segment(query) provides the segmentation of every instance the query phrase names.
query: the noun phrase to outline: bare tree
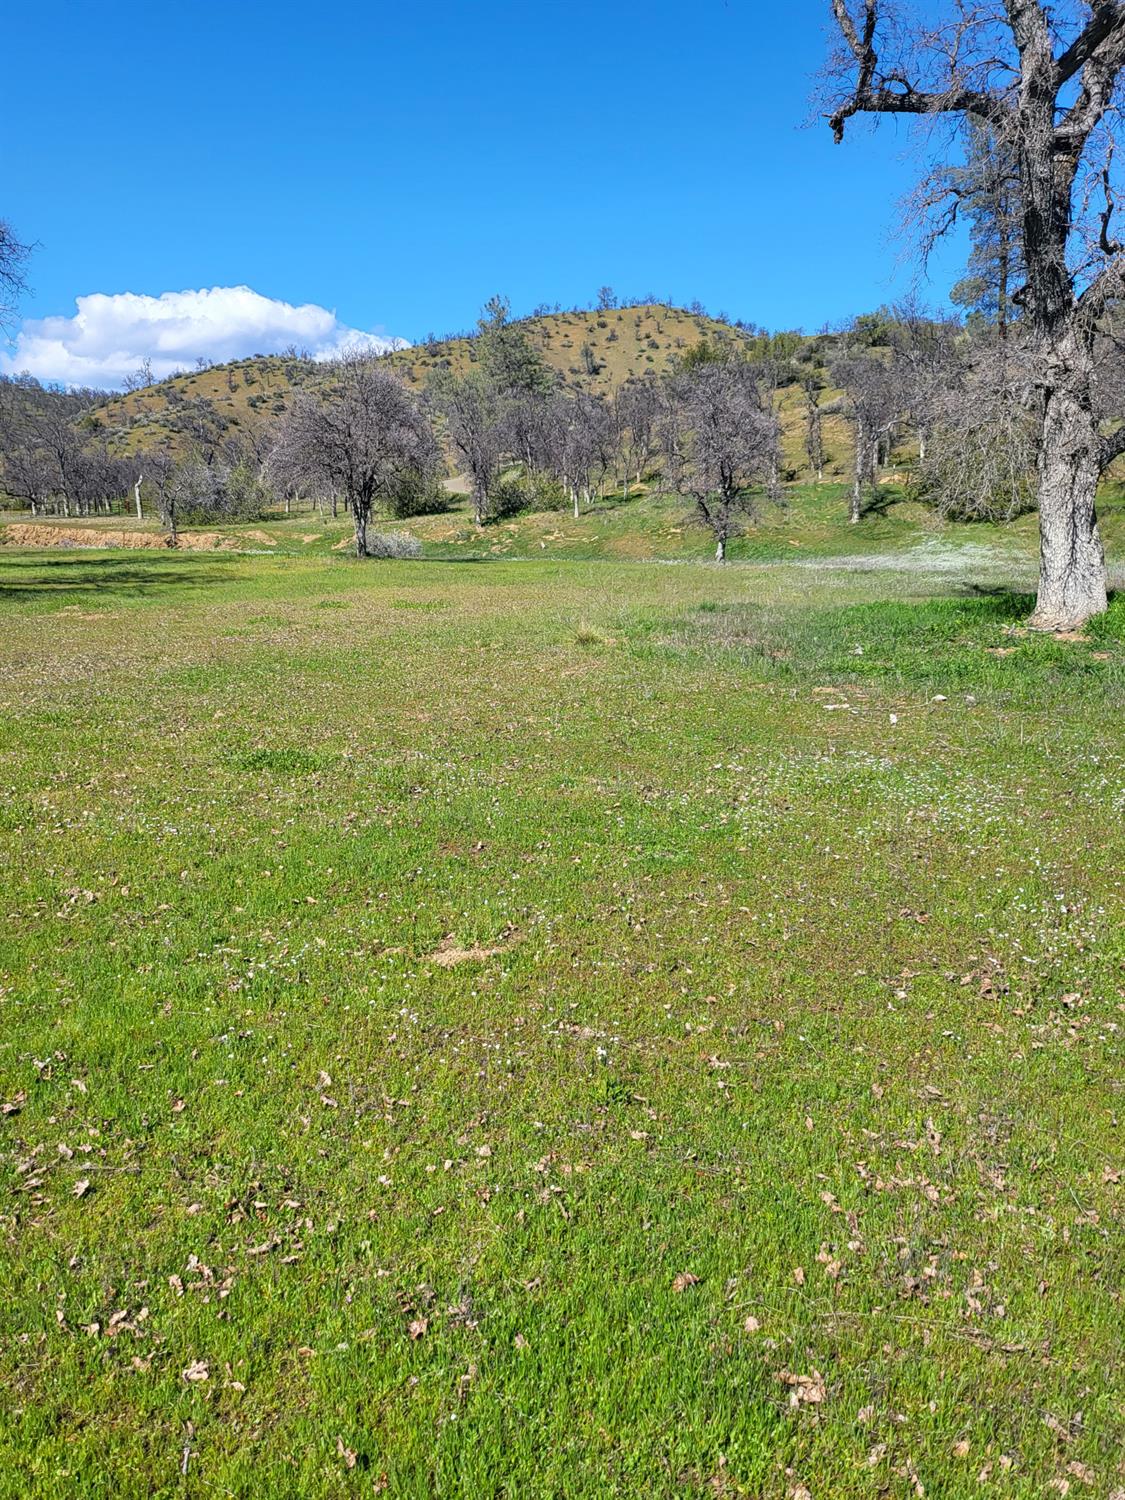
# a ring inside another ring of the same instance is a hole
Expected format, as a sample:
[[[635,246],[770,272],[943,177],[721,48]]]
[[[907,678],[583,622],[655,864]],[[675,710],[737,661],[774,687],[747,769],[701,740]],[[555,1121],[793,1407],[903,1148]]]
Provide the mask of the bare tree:
[[[856,525],[862,517],[864,496],[875,483],[878,473],[880,449],[885,443],[888,447],[902,410],[902,396],[892,362],[870,353],[851,353],[837,360],[832,367],[833,382],[844,391],[843,409],[851,424],[854,442],[853,480],[849,505],[849,522]]]
[[[1036,370],[1025,344],[997,334],[969,342],[959,363],[947,363],[943,383],[930,394],[926,416],[932,439],[921,453],[915,478],[918,495],[947,519],[1006,521],[1034,508],[1038,411],[1035,394]]]
[[[729,541],[742,532],[744,520],[756,516],[752,487],[767,484],[776,467],[779,448],[779,423],[758,383],[754,368],[743,359],[702,362],[669,378],[661,435],[669,479],[674,488],[694,501],[696,518],[711,531],[716,543],[716,561],[724,562]]]
[[[636,483],[640,483],[654,452],[657,423],[660,411],[660,393],[656,376],[647,375],[629,381],[619,389],[616,398],[619,424],[625,456]]]
[[[889,337],[903,409],[917,435],[920,461],[926,460],[942,394],[957,374],[958,364],[955,349],[960,329],[954,321],[930,314],[911,297],[893,307],[894,321]],[[1003,343],[1005,334],[997,333]]]
[[[565,399],[565,436],[563,450],[563,476],[571,491],[574,518],[579,519],[581,499],[588,507],[600,491],[612,463],[616,449],[616,433],[611,409],[603,397],[578,390],[573,396]]]
[[[420,402],[393,373],[375,363],[369,355],[361,351],[339,359],[317,393],[299,393],[283,419],[269,469],[284,483],[330,484],[349,501],[354,526],[356,557],[368,556],[367,527],[376,502],[389,500],[407,473],[438,473],[440,454],[431,423]]]
[[[444,418],[450,440],[459,455],[471,486],[475,525],[482,527],[488,512],[490,494],[500,470],[504,447],[506,413],[504,403],[493,381],[480,371],[470,371],[460,378],[441,371],[431,384],[432,396]]]
[[[968,118],[988,125],[1018,166],[1022,258],[1027,283],[1015,293],[1031,343],[1038,391],[1037,495],[1040,523],[1040,577],[1032,628],[1074,629],[1107,607],[1105,559],[1095,511],[1099,475],[1125,448],[1125,426],[1103,436],[1094,392],[1096,335],[1123,289],[1123,245],[1112,230],[1116,204],[1111,125],[1116,116],[1125,50],[1125,4],[1118,0],[1063,0],[1049,7],[1041,0],[943,0],[936,21],[926,25],[906,0],[864,0],[857,14],[851,0],[830,0],[841,43],[828,71],[837,91],[829,121],[837,142],[857,114]]]
[[[178,548],[177,490],[174,483],[176,465],[167,445],[146,454],[146,482],[149,487],[156,509],[166,533],[167,545],[171,548]]]
[[[800,382],[805,404],[805,450],[811,472],[818,483],[823,482],[825,458],[820,397],[823,388],[823,380],[818,372],[810,370],[803,373]]]

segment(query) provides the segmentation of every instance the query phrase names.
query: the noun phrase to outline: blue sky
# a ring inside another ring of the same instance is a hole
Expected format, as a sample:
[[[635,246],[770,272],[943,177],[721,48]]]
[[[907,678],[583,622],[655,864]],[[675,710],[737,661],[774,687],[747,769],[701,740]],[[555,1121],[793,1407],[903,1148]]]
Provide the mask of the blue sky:
[[[76,296],[247,286],[263,297],[331,309],[345,329],[380,329],[409,338],[470,325],[487,296],[503,290],[518,312],[542,303],[587,301],[604,282],[628,296],[651,291],[775,327],[820,327],[905,291],[911,276],[893,232],[913,173],[908,134],[893,123],[834,146],[823,123],[806,124],[825,43],[827,0],[769,4],[737,0],[558,0],[292,5],[285,3],[49,3],[13,7],[5,23],[5,129],[0,147],[0,214],[37,245],[23,314],[30,320],[73,315]],[[951,247],[933,267],[929,299],[943,299],[964,247]]]

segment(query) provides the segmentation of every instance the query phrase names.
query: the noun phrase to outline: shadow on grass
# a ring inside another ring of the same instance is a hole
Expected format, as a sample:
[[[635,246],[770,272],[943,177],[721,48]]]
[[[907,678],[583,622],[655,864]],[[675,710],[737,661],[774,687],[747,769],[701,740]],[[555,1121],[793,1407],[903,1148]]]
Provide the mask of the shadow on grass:
[[[64,556],[0,556],[0,603],[59,599],[65,597],[114,594],[130,597],[176,589],[205,587],[233,581],[233,574],[215,566],[213,558],[193,560],[181,554],[141,560],[136,557],[77,557],[70,553]]]

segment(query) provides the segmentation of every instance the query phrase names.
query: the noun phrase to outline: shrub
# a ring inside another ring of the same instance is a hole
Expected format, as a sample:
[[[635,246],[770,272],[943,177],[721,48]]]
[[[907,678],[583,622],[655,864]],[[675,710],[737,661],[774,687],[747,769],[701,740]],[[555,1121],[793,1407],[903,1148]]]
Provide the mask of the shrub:
[[[566,509],[568,502],[562,487],[557,481],[546,475],[535,474],[509,477],[498,482],[490,492],[487,522],[496,523],[526,512],[542,512]]]
[[[414,560],[422,557],[423,551],[421,543],[409,533],[401,532],[369,533],[367,540],[367,555],[372,558],[388,560]]]
[[[403,520],[420,516],[443,513],[450,508],[450,498],[439,481],[415,471],[405,474],[387,504],[387,511],[393,518]]]
[[[490,490],[487,521],[493,523],[508,519],[530,509],[530,493],[526,480],[518,477],[499,480]]]

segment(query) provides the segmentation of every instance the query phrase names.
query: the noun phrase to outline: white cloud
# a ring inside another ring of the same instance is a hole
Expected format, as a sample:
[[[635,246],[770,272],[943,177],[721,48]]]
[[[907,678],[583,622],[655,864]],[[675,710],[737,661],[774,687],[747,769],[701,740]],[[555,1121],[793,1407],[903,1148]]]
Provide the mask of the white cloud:
[[[155,379],[194,365],[198,357],[219,363],[255,353],[275,353],[293,344],[321,360],[332,358],[343,349],[361,345],[379,352],[406,345],[404,340],[355,330],[339,322],[334,313],[313,303],[296,306],[258,294],[246,286],[165,292],[158,297],[131,293],[109,294],[97,293],[77,298],[75,315],[25,320],[10,351],[0,351],[0,374],[29,373],[44,381],[74,386],[118,387],[149,358]]]

